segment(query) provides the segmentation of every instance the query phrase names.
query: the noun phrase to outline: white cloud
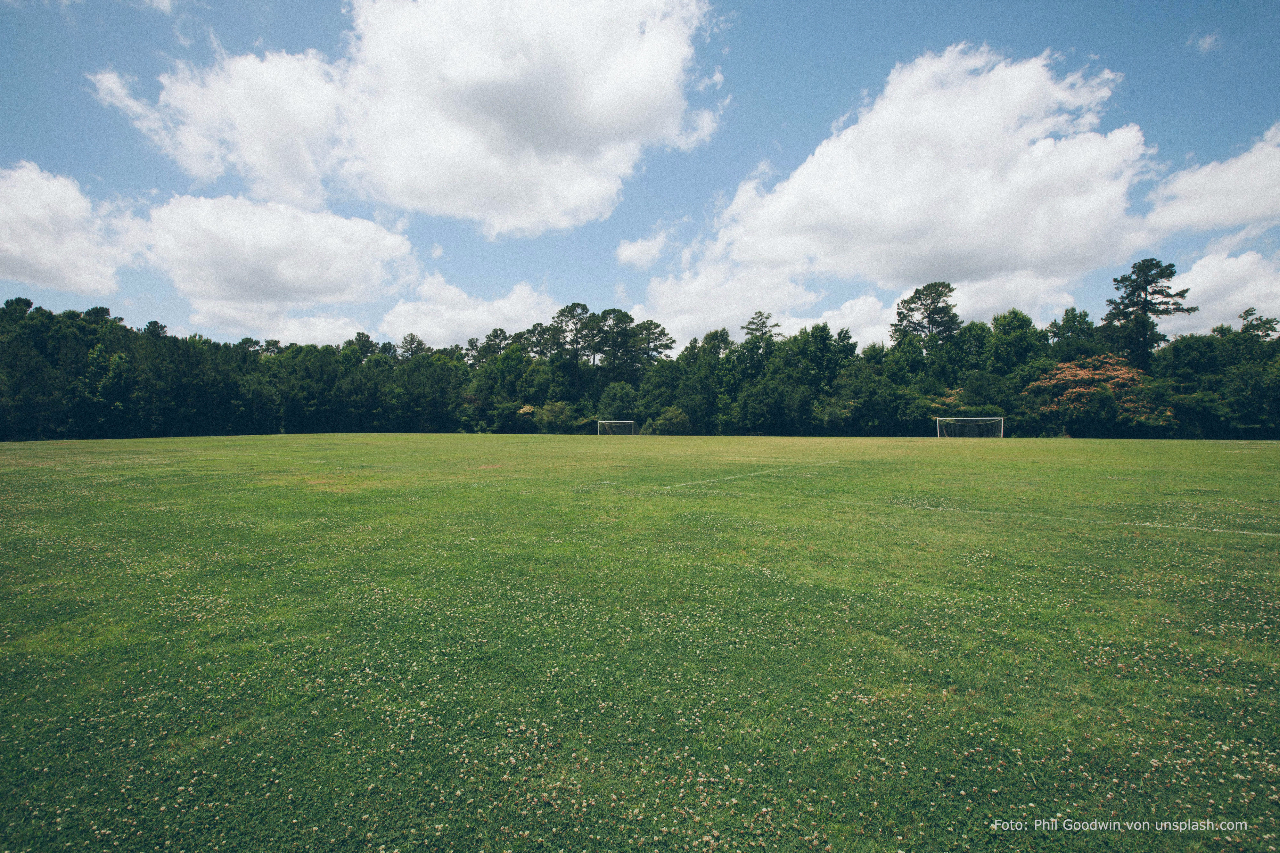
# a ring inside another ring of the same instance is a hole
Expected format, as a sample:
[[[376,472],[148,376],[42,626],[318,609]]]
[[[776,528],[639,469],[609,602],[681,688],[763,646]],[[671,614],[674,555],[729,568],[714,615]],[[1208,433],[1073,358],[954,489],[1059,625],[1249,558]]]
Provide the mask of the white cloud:
[[[274,203],[260,203],[237,197],[205,198],[179,197],[151,211],[147,255],[150,262],[171,277],[178,291],[190,300],[196,312],[192,321],[236,329],[250,328],[285,340],[289,328],[332,329],[359,328],[347,319],[315,317],[300,321],[292,314],[319,306],[365,302],[388,294],[414,272],[414,261],[408,239],[367,220],[343,218],[330,213],[306,211]]]
[[[129,232],[131,223],[126,216],[117,216],[101,205],[96,209],[74,180],[45,172],[33,163],[23,162],[11,169],[0,170],[0,278],[42,287],[88,295],[105,295],[117,291],[116,270],[130,260]]]
[[[1202,36],[1194,35],[1188,40],[1187,44],[1194,47],[1200,54],[1205,54],[1219,47],[1220,43],[1220,37],[1218,33],[1211,33]]]
[[[184,65],[161,78],[162,92],[154,107],[133,97],[121,76],[109,71],[93,76],[102,102],[118,107],[187,172],[207,182],[232,169],[245,177],[255,197],[317,207],[335,186],[397,208],[479,221],[487,234],[533,234],[604,218],[616,204],[623,180],[631,175],[646,146],[696,146],[714,131],[717,119],[711,110],[690,111],[684,92],[693,85],[694,36],[709,15],[705,0],[556,0],[508,3],[449,0],[426,4],[400,0],[355,0],[349,55],[333,63],[316,54],[222,57],[215,67],[201,72]]]
[[[324,202],[323,176],[334,167],[340,93],[332,69],[317,52],[301,54],[269,53],[262,58],[254,56],[222,57],[217,66],[204,72],[180,63],[174,73],[160,76],[162,90],[156,107],[131,97],[126,82],[114,71],[92,75],[100,102],[124,110],[134,124],[190,175],[207,184],[230,170],[241,173],[254,197],[318,209]]]
[[[669,239],[669,232],[664,230],[649,238],[644,238],[633,241],[622,240],[616,250],[616,258],[620,264],[633,266],[639,269],[647,269],[660,257]]]
[[[985,320],[1016,307],[1040,323],[1046,323],[1076,303],[1071,292],[1071,280],[1065,276],[1042,275],[1034,272],[1019,271],[1008,274],[994,276],[978,281],[954,280],[956,309],[961,318]],[[904,289],[903,296],[910,295]]]
[[[537,322],[546,322],[560,306],[546,294],[536,291],[526,283],[518,283],[506,296],[490,301],[470,296],[458,288],[447,283],[438,272],[427,276],[416,290],[416,301],[401,301],[385,315],[378,331],[398,340],[411,331],[431,346],[442,347],[460,343],[471,337],[483,337],[496,327],[513,333],[526,328]]]
[[[686,253],[692,265],[677,274],[651,279],[646,292],[646,302],[632,313],[658,319],[680,342],[723,326],[737,336],[739,327],[757,310],[764,310],[781,318],[794,315],[813,306],[822,297],[794,281],[786,269],[770,268],[764,265],[740,264],[714,245],[695,243]]]
[[[1141,220],[1128,214],[1128,191],[1149,171],[1151,154],[1138,127],[1129,125],[1104,134],[1097,131],[1102,109],[1119,77],[1111,72],[1056,74],[1049,54],[1015,63],[986,49],[957,46],[894,68],[881,95],[849,127],[838,127],[798,169],[771,188],[761,174],[744,181],[717,222],[714,236],[691,247],[684,274],[651,281],[646,308],[680,330],[739,323],[757,309],[810,322],[797,313],[821,299],[815,282],[836,292],[848,282],[876,285],[896,295],[933,280],[947,280],[957,284],[957,302],[968,311],[1006,310],[1011,304],[1038,314],[1071,302],[1063,284],[1087,270],[1125,260],[1149,239]],[[885,311],[862,299],[845,304],[867,315],[850,323],[877,328]]]
[[[1153,208],[1146,221],[1154,228],[1169,233],[1184,230],[1207,230],[1242,226],[1280,219],[1280,124],[1275,124],[1246,152],[1232,159],[1183,170],[1172,175],[1152,194]]]
[[[896,319],[895,305],[886,305],[874,296],[865,295],[849,300],[835,309],[823,312],[817,318],[796,320],[783,324],[785,333],[792,334],[801,327],[824,323],[832,330],[849,329],[853,340],[861,345],[888,341],[890,326]]]
[[[1195,314],[1173,316],[1161,319],[1160,329],[1169,335],[1208,331],[1213,326],[1224,324],[1239,328],[1238,314],[1252,306],[1265,316],[1280,317],[1280,256],[1266,257],[1253,250],[1235,256],[1220,251],[1211,253],[1195,262],[1189,271],[1179,273],[1171,283],[1174,290],[1189,289],[1184,304],[1200,308]]]
[[[1134,222],[1126,213],[1126,194],[1144,168],[1147,151],[1138,128],[1129,125],[1104,136],[1094,130],[1116,75],[1056,77],[1047,55],[1014,64],[985,49],[951,48],[941,55],[928,54],[892,72],[884,92],[856,123],[830,137],[788,178],[768,191],[757,180],[744,183],[723,217],[720,240],[733,242],[735,257],[753,262],[797,264],[814,273],[867,277],[902,285],[941,279],[979,280],[1026,270],[1052,274],[1091,268],[1105,258],[1123,258],[1134,248]]]
[[[340,343],[353,338],[357,332],[366,331],[360,322],[345,317],[325,315],[294,317],[285,316],[271,317],[269,321],[252,327],[258,329],[263,339],[274,339],[287,343],[315,344],[319,345]]]

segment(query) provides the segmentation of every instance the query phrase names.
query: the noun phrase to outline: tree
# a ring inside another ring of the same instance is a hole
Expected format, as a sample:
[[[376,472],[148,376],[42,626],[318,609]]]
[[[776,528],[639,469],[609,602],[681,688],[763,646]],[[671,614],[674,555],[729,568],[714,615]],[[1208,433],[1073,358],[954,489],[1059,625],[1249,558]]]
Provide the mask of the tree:
[[[646,362],[653,362],[661,358],[675,346],[675,340],[662,325],[653,320],[645,320],[635,325],[634,330],[643,357]]]
[[[408,360],[420,354],[427,352],[428,348],[424,341],[415,334],[411,332],[403,336],[401,344],[399,346],[399,355],[401,359]]]
[[[512,341],[511,336],[501,327],[492,329],[482,342],[477,338],[468,338],[467,347],[465,351],[467,360],[472,366],[479,366],[501,355]]]
[[[378,351],[378,344],[366,333],[361,331],[356,333],[354,338],[343,343],[343,350],[351,350],[357,353],[360,363],[374,353]]]
[[[1120,298],[1107,300],[1109,310],[1104,319],[1104,325],[1108,327],[1131,364],[1143,370],[1148,370],[1152,353],[1158,345],[1168,340],[1158,329],[1154,317],[1194,313],[1199,308],[1182,304],[1189,288],[1172,293],[1169,282],[1176,274],[1174,264],[1162,264],[1157,258],[1149,258],[1133,263],[1130,273],[1112,280]]]
[[[1049,323],[1047,329],[1052,344],[1050,350],[1052,357],[1058,362],[1069,362],[1084,357],[1102,354],[1105,350],[1105,346],[1099,339],[1097,329],[1087,312],[1071,307],[1065,310],[1060,320],[1055,320]]]
[[[1171,408],[1160,403],[1151,392],[1144,374],[1121,362],[1114,354],[1104,354],[1057,366],[1042,378],[1027,385],[1022,395],[1033,418],[1039,421],[1043,432],[1049,435],[1065,433],[1076,437],[1149,436],[1167,436],[1177,425]]]
[[[597,410],[597,418],[601,420],[634,420],[637,400],[637,394],[634,388],[626,382],[612,382],[606,388],[600,398]]]
[[[1242,323],[1241,332],[1248,334],[1255,335],[1264,340],[1269,340],[1276,335],[1279,322],[1276,318],[1257,316],[1257,310],[1253,307],[1249,307],[1238,316]]]
[[[15,297],[5,301],[3,312],[0,312],[0,320],[10,324],[15,325],[28,315],[33,306],[33,302],[29,299],[21,297]]]
[[[657,418],[647,423],[641,433],[662,436],[675,436],[692,434],[693,428],[688,416],[677,406],[670,406],[665,408]]]
[[[931,338],[942,341],[952,338],[961,328],[961,322],[954,309],[954,305],[948,301],[954,292],[953,285],[943,281],[936,281],[918,288],[908,297],[899,302],[897,308],[897,318],[890,331],[891,341],[895,344],[908,335],[914,335],[925,341]]]
[[[542,323],[536,323],[528,329],[512,337],[519,338],[521,343],[531,356],[539,359],[548,360],[562,352],[565,348],[564,329],[555,325],[546,325]]]
[[[542,433],[567,433],[573,430],[575,422],[574,414],[569,404],[562,401],[552,401],[537,409],[534,415],[534,422]]]
[[[595,329],[595,351],[602,356],[601,363],[605,376],[612,381],[637,382],[644,362],[636,334],[634,320],[630,314],[620,309],[610,308],[599,313]]]
[[[780,336],[775,330],[781,327],[779,323],[770,323],[771,314],[757,310],[748,322],[740,328],[745,332],[748,339],[775,339]]]
[[[992,335],[988,342],[989,352],[988,371],[998,375],[1007,375],[1045,353],[1048,348],[1048,332],[1037,328],[1029,316],[1015,309],[1010,310],[993,318],[992,323]]]
[[[599,319],[584,303],[571,303],[558,311],[552,319],[551,325],[557,328],[566,348],[570,351],[575,360],[582,360],[588,358],[594,353],[595,334]]]
[[[700,344],[696,338],[691,341],[676,359],[680,377],[673,402],[687,417],[695,434],[717,434],[720,417],[728,401],[721,383],[724,355],[732,350],[733,343],[726,328],[706,333]]]

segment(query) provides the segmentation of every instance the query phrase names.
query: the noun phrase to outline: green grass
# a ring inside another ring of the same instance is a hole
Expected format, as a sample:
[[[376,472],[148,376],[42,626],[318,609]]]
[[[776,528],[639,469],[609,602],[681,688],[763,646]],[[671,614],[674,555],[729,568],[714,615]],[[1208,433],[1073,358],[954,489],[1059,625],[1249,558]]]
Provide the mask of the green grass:
[[[750,851],[765,850],[1272,850],[1279,846],[1280,446],[1264,443],[356,435],[0,445],[0,850]],[[1248,821],[1248,830],[1155,832],[1155,821]],[[1065,831],[1063,820],[1151,821],[1151,830]],[[1032,820],[1058,817],[1058,832],[1034,832]],[[993,821],[1026,821],[1027,831],[992,830]]]

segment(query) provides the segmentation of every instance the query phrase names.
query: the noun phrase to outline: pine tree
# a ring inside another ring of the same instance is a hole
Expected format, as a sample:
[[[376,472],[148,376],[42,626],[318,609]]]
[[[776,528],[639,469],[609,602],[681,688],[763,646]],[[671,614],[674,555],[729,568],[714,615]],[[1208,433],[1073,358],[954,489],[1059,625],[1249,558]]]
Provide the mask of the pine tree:
[[[1183,304],[1188,288],[1172,293],[1169,282],[1176,274],[1174,265],[1161,263],[1158,259],[1148,258],[1133,264],[1129,274],[1113,279],[1114,287],[1120,294],[1120,298],[1107,300],[1109,310],[1104,319],[1104,325],[1112,329],[1131,364],[1144,371],[1149,367],[1152,351],[1168,338],[1159,332],[1154,317],[1194,313],[1199,308]]]
[[[891,341],[896,344],[908,335],[915,335],[925,342],[932,338],[945,341],[958,333],[962,325],[953,305],[949,300],[955,291],[949,282],[937,281],[919,287],[909,296],[898,303],[896,322],[891,326],[890,333]]]

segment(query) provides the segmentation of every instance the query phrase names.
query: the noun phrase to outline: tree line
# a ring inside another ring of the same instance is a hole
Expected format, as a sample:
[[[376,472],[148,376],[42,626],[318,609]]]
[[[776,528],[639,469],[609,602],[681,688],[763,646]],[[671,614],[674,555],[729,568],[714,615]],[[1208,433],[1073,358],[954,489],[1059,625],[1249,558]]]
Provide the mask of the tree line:
[[[889,343],[860,347],[847,331],[817,324],[786,337],[763,311],[755,313],[736,342],[725,328],[709,332],[678,351],[664,327],[615,308],[596,313],[580,302],[563,307],[548,323],[510,334],[501,328],[461,345],[435,349],[410,333],[398,344],[376,342],[362,332],[338,347],[243,339],[231,345],[197,335],[174,337],[156,320],[133,330],[103,307],[54,314],[23,298],[9,299],[0,313],[0,438],[15,440],[334,432],[595,432],[595,420],[635,420],[646,434],[887,436],[932,434],[934,416],[1003,416],[1008,436],[1280,438],[1280,346],[1276,321],[1248,308],[1233,325],[1169,340],[1158,331],[1156,318],[1197,310],[1184,304],[1187,290],[1172,291],[1173,265],[1146,258],[1114,282],[1118,293],[1100,323],[1074,308],[1043,329],[1015,308],[986,321],[960,322],[948,282],[927,283],[899,303]]]

